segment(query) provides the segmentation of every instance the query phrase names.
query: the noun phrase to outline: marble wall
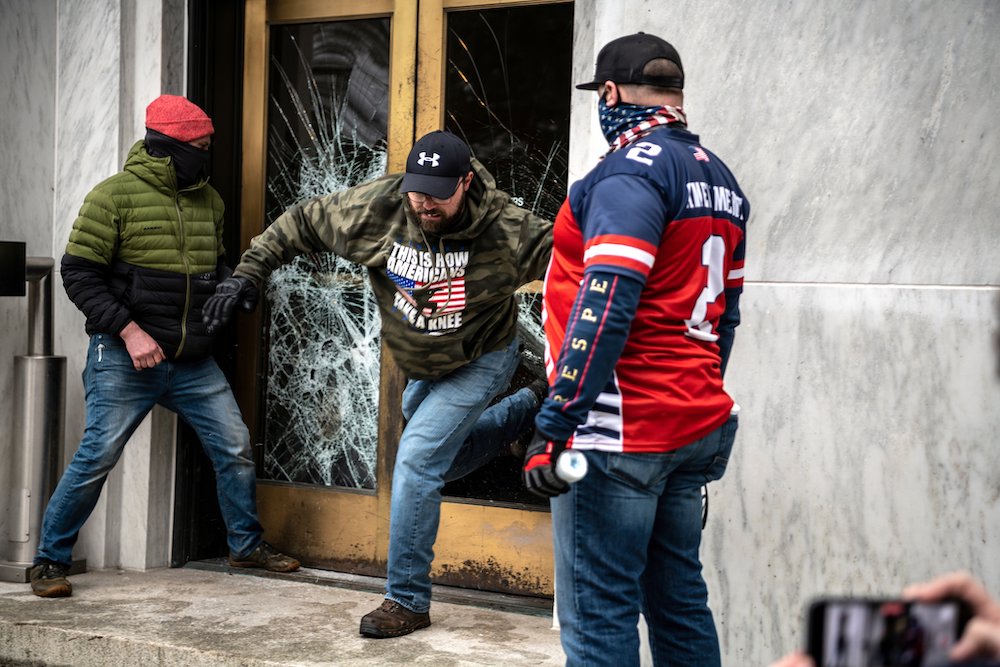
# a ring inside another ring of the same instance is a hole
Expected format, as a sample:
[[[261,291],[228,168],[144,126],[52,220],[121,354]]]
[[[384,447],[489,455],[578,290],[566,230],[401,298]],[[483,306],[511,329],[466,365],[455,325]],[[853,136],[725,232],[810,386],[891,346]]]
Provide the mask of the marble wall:
[[[4,178],[0,183],[0,200],[6,213],[0,238],[28,239],[28,254],[52,256],[58,263],[80,204],[93,185],[120,170],[130,146],[143,135],[145,106],[162,92],[183,94],[185,9],[183,0],[92,0],[69,3],[0,1],[3,59],[0,80],[11,93],[0,100],[0,115],[3,119]],[[168,564],[171,529],[175,419],[158,408],[139,428],[109,480],[99,504],[81,534],[74,556],[86,558],[89,566],[144,568]],[[86,348],[83,317],[68,300],[56,276],[55,354],[67,357],[66,459],[68,463],[82,435],[85,415],[81,377]],[[10,406],[11,355],[23,353],[26,326],[19,330],[25,305],[0,299],[0,316],[9,312],[14,325],[0,336],[0,405]],[[0,432],[0,461],[9,450],[8,428]],[[7,493],[0,496],[0,521],[6,522]],[[9,425],[11,416],[7,407],[0,422]]]
[[[56,0],[40,0],[31,4],[14,0],[0,0],[0,90],[6,91],[0,101],[0,229],[0,240],[25,242],[28,256],[45,257],[53,255],[52,227],[53,223],[54,145],[56,82]],[[4,323],[0,337],[0,461],[11,461],[13,409],[14,357],[27,354],[28,320],[28,297],[0,297],[0,322]],[[0,544],[6,548],[8,491],[10,487],[10,469],[0,464]]]
[[[679,48],[687,75],[685,106],[693,129],[732,166],[754,207],[748,230],[747,285],[727,386],[744,409],[735,453],[726,477],[713,488],[703,557],[727,665],[766,665],[804,640],[803,614],[809,599],[818,594],[890,594],[944,570],[970,568],[1000,595],[1000,480],[992,449],[1000,440],[1000,265],[994,257],[1000,235],[996,194],[1000,187],[1000,133],[992,119],[1000,97],[1000,52],[994,46],[1000,26],[1000,4],[986,0],[943,6],[930,0],[891,0],[803,3],[738,3],[710,0],[577,2],[577,52],[587,74],[601,44],[639,29],[661,35]],[[574,169],[592,164],[598,142],[593,95],[575,104],[574,111],[587,117],[588,133],[575,147]]]

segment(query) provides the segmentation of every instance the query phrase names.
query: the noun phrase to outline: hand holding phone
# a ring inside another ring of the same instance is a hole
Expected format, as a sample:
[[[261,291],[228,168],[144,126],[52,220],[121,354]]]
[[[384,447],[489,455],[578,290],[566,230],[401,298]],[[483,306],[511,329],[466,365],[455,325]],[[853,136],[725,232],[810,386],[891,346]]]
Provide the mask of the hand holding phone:
[[[908,586],[903,592],[904,599],[928,602],[954,597],[959,598],[969,603],[973,616],[960,640],[951,652],[951,660],[962,661],[977,657],[981,658],[1000,659],[1000,604],[992,598],[981,583],[966,572],[953,572],[936,578],[929,582]]]
[[[818,667],[943,667],[949,664],[951,650],[959,640],[972,613],[970,605],[957,597],[933,601],[925,601],[879,598],[822,598],[813,602],[809,608],[807,634],[807,651]]]

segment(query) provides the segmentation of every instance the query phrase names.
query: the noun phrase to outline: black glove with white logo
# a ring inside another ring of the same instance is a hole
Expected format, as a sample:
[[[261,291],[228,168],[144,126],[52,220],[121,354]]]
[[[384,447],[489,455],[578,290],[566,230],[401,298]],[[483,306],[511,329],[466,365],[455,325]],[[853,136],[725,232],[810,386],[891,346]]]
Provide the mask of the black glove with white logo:
[[[234,276],[224,280],[217,285],[214,295],[207,300],[203,308],[203,322],[209,333],[213,333],[229,322],[237,305],[245,312],[251,312],[256,306],[259,296],[258,289],[252,281],[246,278]]]

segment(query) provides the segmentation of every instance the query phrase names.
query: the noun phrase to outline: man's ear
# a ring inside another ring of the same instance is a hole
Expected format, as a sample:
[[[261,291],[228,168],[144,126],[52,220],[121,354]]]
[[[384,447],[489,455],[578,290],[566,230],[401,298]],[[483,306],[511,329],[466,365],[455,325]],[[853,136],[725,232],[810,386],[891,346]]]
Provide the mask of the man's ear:
[[[621,101],[620,90],[615,82],[609,80],[604,83],[604,96],[605,104],[609,107],[614,107]]]

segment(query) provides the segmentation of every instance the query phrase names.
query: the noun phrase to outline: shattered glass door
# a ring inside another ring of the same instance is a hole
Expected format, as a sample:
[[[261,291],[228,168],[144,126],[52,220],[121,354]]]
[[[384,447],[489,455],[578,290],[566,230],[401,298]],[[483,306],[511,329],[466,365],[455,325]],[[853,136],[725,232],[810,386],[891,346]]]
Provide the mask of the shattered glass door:
[[[466,139],[474,154],[495,177],[498,187],[510,194],[514,202],[540,216],[553,220],[566,195],[568,171],[573,9],[572,3],[448,12],[447,18],[445,94],[445,128]],[[476,473],[448,485],[444,492],[449,496],[545,506],[549,505],[526,491],[521,484],[520,457],[501,457]],[[518,335],[523,344],[522,363],[515,376],[512,391],[543,375],[543,337],[540,320],[540,291],[522,290]]]
[[[566,194],[573,14],[572,2],[509,0],[453,0],[295,0],[246,0],[242,242],[246,242],[295,202],[376,178],[387,169],[401,170],[414,138],[443,126],[464,138],[504,189],[524,207],[552,219]],[[388,546],[392,464],[403,423],[399,404],[404,378],[389,356],[380,359],[379,317],[365,271],[325,254],[303,257],[273,274],[266,288],[260,337],[248,336],[240,348],[245,387],[251,385],[255,440],[263,442],[257,504],[268,540],[313,567],[384,577]],[[551,526],[546,505],[522,490],[519,457],[509,455],[446,487],[432,573],[434,582],[516,594],[551,595],[553,588]],[[529,343],[514,388],[541,374],[541,336],[536,295],[530,289],[523,298],[522,339]]]
[[[375,489],[380,355],[380,318],[364,269],[330,254],[305,255],[273,273],[266,287],[266,375],[263,479],[312,485]],[[269,67],[266,210],[268,224],[294,203],[374,179],[386,172],[390,19],[384,18],[271,26]]]

